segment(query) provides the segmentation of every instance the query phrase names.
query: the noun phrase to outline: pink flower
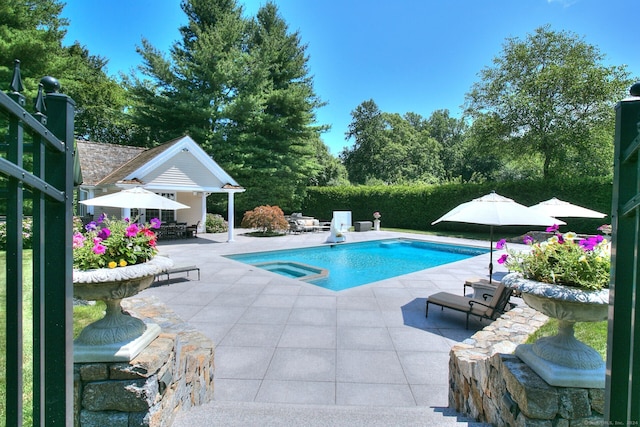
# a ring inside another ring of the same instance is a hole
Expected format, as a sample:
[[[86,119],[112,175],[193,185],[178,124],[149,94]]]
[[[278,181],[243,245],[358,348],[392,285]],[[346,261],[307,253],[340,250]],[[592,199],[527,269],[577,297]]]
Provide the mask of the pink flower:
[[[104,254],[106,250],[106,248],[104,245],[100,244],[96,244],[92,249],[95,254],[100,255]]]
[[[529,236],[530,235],[525,235],[523,239],[523,242],[528,245],[529,245],[533,244],[534,240],[533,237]]]
[[[500,239],[496,244],[496,249],[501,250],[499,249],[503,249],[506,243],[506,239]]]
[[[133,237],[137,235],[139,231],[137,224],[133,223],[128,226],[125,233],[126,237]]]
[[[160,228],[161,224],[161,220],[157,218],[154,218],[150,220],[150,224],[151,228],[158,229]]]
[[[73,249],[79,248],[83,246],[84,244],[85,238],[81,233],[77,232],[73,234]]]
[[[547,228],[546,231],[547,232],[554,232],[558,230],[559,228],[560,227],[556,224],[554,224],[554,225]]]
[[[497,260],[498,264],[503,264],[507,261],[508,257],[508,255],[506,254],[504,254]]]

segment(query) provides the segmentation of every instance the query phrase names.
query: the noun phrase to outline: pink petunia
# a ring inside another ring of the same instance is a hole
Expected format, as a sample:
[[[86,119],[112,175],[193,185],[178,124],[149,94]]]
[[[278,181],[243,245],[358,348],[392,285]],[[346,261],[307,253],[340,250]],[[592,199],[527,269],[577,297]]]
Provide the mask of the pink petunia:
[[[559,228],[560,227],[556,224],[554,224],[554,225],[547,228],[546,231],[547,232],[554,232],[558,230]]]
[[[80,233],[76,232],[73,236],[73,247],[74,249],[82,247],[84,245],[85,237]]]
[[[496,243],[496,249],[501,250],[499,249],[503,249],[506,243],[506,239],[502,239],[497,242]]]
[[[524,244],[530,245],[534,243],[534,241],[533,237],[529,236],[530,235],[525,235],[523,239]]]
[[[508,254],[504,254],[497,260],[498,264],[504,264],[507,260],[509,255]]]
[[[126,237],[133,237],[137,235],[139,231],[137,224],[133,223],[128,226],[125,233]]]
[[[106,248],[105,246],[100,244],[96,244],[92,249],[95,254],[100,255],[104,254],[106,250]]]
[[[151,228],[158,229],[161,227],[161,220],[157,218],[154,218],[150,220],[150,224]]]

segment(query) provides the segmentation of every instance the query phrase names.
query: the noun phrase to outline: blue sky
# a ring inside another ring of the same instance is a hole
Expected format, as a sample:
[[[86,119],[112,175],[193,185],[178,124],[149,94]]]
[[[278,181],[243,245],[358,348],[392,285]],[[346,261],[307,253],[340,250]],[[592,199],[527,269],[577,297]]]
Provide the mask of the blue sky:
[[[632,76],[640,77],[640,57],[637,46],[639,40],[632,18],[638,14],[636,0],[471,0],[276,0],[279,11],[291,31],[299,31],[302,42],[308,45],[309,66],[316,92],[327,104],[317,112],[318,123],[332,125],[332,130],[322,137],[335,156],[346,146],[352,146],[353,140],[345,141],[345,133],[351,120],[351,112],[363,101],[373,99],[382,111],[396,113],[414,112],[428,118],[434,110],[448,109],[453,116],[460,116],[466,93],[470,90],[481,69],[491,65],[493,58],[499,55],[507,37],[524,38],[538,27],[549,24],[553,30],[569,30],[601,50],[608,65],[626,65]],[[67,1],[62,16],[70,20],[65,44],[70,44],[77,40],[93,54],[108,58],[108,74],[127,73],[142,62],[135,49],[143,37],[149,39],[155,47],[168,54],[170,46],[179,39],[178,27],[186,23],[186,18],[180,7],[180,0],[111,0],[107,2],[94,0]],[[265,0],[238,0],[248,16],[254,16]]]

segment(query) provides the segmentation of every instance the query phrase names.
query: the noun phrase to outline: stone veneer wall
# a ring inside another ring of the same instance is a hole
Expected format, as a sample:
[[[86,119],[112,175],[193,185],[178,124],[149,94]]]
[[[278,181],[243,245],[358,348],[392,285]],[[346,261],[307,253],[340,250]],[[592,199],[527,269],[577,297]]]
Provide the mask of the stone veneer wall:
[[[161,334],[131,362],[91,363],[77,363],[74,367],[74,406],[76,427],[102,426],[117,427],[150,426],[170,426],[178,411],[209,402],[213,399],[214,383],[214,345],[210,340],[183,321],[155,298],[142,299],[130,298],[122,302],[123,308],[145,321],[159,324],[162,329]]]
[[[525,342],[529,335],[546,322],[547,317],[526,306],[515,308],[462,343],[454,346],[450,352],[449,373],[449,406],[463,414],[497,426],[572,426],[603,425],[604,399],[604,389],[588,389],[555,387],[549,385],[517,357],[512,354],[518,344]]]

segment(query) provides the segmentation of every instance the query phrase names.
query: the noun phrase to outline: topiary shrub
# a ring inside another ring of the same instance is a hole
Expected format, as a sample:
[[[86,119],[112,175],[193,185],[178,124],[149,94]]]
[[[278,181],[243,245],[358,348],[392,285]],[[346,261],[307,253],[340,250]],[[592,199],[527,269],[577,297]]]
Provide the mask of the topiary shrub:
[[[206,216],[205,228],[207,233],[220,233],[228,231],[228,224],[221,215],[217,214],[208,213]]]
[[[288,221],[285,219],[283,211],[277,206],[272,206],[266,205],[264,206],[260,206],[250,211],[245,212],[241,225],[244,228],[254,228],[258,229],[260,234],[267,236],[268,235],[277,235],[281,234],[289,228]]]

